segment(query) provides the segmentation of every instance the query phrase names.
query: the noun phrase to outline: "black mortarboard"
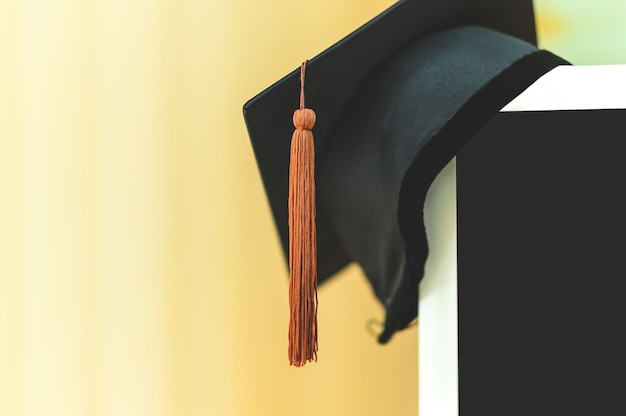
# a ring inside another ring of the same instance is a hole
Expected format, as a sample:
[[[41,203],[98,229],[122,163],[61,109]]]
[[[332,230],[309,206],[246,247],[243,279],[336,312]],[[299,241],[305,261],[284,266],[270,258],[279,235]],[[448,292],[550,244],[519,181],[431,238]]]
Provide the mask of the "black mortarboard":
[[[316,155],[318,276],[320,283],[354,260],[360,265],[386,310],[385,327],[378,340],[385,344],[395,332],[404,328],[417,316],[418,285],[422,277],[428,249],[423,221],[423,206],[428,188],[439,172],[488,120],[506,104],[546,72],[566,61],[535,47],[535,27],[531,0],[402,0],[350,35],[309,61],[306,73],[307,105],[318,114],[314,130]],[[296,70],[250,100],[244,107],[244,116],[276,224],[286,253],[288,249],[288,187],[290,143],[293,130],[292,115],[299,103],[300,71]]]

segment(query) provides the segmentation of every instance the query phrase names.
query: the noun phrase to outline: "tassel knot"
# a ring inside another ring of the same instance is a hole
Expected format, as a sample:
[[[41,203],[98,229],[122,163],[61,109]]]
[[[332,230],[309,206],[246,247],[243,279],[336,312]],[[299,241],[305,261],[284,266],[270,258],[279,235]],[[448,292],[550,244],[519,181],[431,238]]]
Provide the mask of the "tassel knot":
[[[304,109],[299,109],[294,112],[293,119],[294,126],[298,129],[306,130],[310,131],[314,127],[316,120],[316,113],[312,109],[306,108],[302,108]]]

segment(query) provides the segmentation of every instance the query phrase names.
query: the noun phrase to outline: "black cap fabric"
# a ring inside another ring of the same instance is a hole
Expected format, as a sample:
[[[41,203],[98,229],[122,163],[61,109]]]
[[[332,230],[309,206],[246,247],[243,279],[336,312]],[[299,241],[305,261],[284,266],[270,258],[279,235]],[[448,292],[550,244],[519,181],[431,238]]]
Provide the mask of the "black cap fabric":
[[[395,332],[404,328],[417,316],[418,285],[422,277],[428,249],[423,220],[423,206],[428,188],[439,172],[490,118],[544,73],[566,62],[550,53],[536,49],[531,0],[405,0],[398,3],[309,62],[306,77],[307,106],[317,112],[317,123],[313,131],[316,146],[318,274],[320,283],[351,262],[356,261],[362,268],[387,313],[384,331],[379,337],[380,343],[386,343]],[[288,254],[288,234],[287,205],[290,139],[293,131],[292,114],[298,106],[300,89],[299,70],[296,70],[244,104],[244,116],[284,251]]]

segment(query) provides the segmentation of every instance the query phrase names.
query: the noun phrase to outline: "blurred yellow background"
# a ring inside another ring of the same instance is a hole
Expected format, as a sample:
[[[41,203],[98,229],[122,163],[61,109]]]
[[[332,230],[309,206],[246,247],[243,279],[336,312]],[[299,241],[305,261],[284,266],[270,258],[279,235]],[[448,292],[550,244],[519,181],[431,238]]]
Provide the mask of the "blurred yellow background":
[[[381,348],[366,328],[368,318],[382,319],[383,312],[357,267],[351,267],[320,290],[320,361],[299,370],[287,366],[287,273],[241,113],[243,102],[394,3],[390,0],[292,2],[281,0],[259,2],[131,0],[85,1],[0,0],[0,415],[108,415],[417,415],[417,328],[398,333],[390,344]],[[542,45],[577,63],[626,63],[621,44],[602,41],[621,37],[615,7],[624,16],[625,7],[609,0],[593,2],[598,11],[575,13],[574,1],[537,0]],[[600,17],[614,23],[611,35],[584,37],[588,49],[571,49],[581,28],[595,35],[608,25]]]

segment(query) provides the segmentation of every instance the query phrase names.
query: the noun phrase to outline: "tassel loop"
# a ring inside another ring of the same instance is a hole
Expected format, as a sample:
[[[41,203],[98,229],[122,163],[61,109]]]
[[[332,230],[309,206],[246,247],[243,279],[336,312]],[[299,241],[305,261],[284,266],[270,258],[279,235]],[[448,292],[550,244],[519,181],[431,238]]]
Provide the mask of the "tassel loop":
[[[315,151],[312,129],[316,121],[316,113],[304,106],[304,76],[306,60],[301,66],[301,83],[300,108],[294,112],[293,121],[295,128],[291,143],[289,181],[289,256],[290,274],[289,295],[290,311],[289,334],[289,360],[291,365],[300,367],[311,361],[317,361],[317,263],[315,185],[314,175]]]

